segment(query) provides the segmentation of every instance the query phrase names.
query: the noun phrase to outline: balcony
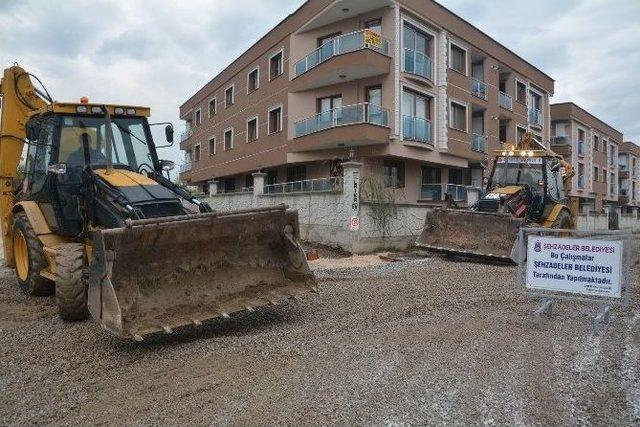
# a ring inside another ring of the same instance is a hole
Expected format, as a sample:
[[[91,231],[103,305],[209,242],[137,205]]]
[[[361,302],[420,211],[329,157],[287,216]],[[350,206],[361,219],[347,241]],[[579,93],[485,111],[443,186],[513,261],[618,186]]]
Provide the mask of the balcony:
[[[460,203],[467,203],[469,200],[469,186],[463,185],[443,183],[436,183],[434,184],[422,184],[420,191],[420,200],[429,201],[443,201],[445,193],[449,195],[453,201]],[[480,190],[474,187],[471,191],[479,192]]]
[[[528,116],[530,124],[540,126],[542,126],[542,114],[540,110],[534,108],[530,108],[528,112]]]
[[[388,126],[388,111],[384,108],[374,104],[364,103],[360,103],[337,108],[320,113],[306,119],[296,122],[294,126],[294,138],[297,138],[327,129],[342,126],[360,123],[366,123],[384,126]]]
[[[513,102],[512,97],[502,92],[499,92],[499,106],[510,111],[514,110],[513,109]]]
[[[179,173],[185,173],[191,171],[192,167],[192,163],[190,162],[185,162],[179,166]]]
[[[293,136],[296,142],[290,146],[290,152],[310,151],[329,148],[335,148],[347,145],[351,146],[380,144],[389,142],[388,116],[388,110],[378,105],[367,103],[361,103],[341,107],[326,111],[294,123]]]
[[[559,145],[566,145],[570,144],[570,140],[571,139],[566,136],[552,136],[550,140],[550,144],[558,146]]]
[[[482,153],[486,153],[487,147],[487,136],[485,135],[473,133],[471,136],[471,147],[473,151],[482,152]]]
[[[471,87],[471,93],[475,96],[484,100],[488,100],[487,90],[487,86],[485,82],[481,80],[471,76],[470,89]]]
[[[189,137],[193,135],[193,131],[190,129],[186,129],[180,136],[180,142],[182,142],[186,141]]]
[[[403,140],[410,140],[433,145],[433,141],[431,127],[431,123],[428,119],[411,116],[403,116]]]
[[[378,34],[369,30],[363,30],[337,37],[327,42],[297,62],[294,67],[294,77],[292,82],[291,91],[296,92],[381,75],[389,72],[391,60],[389,56],[389,42]]]
[[[429,57],[422,53],[408,48],[404,49],[403,71],[407,73],[413,74],[424,78],[433,81],[433,62]]]

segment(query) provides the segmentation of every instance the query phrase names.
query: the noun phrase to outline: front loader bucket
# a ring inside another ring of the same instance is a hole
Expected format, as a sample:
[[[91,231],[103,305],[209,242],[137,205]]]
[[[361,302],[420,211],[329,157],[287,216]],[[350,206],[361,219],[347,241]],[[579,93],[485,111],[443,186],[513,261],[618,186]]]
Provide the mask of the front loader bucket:
[[[288,211],[282,207],[131,221],[123,228],[99,230],[93,234],[93,247],[89,278],[89,308],[92,315],[107,329],[124,338],[143,339],[144,335],[163,331],[169,334],[174,328],[190,324],[198,326],[204,320],[220,316],[227,317],[231,313],[294,298],[316,289],[316,280],[307,263],[305,255],[298,242],[298,217],[296,211]]]
[[[424,228],[416,243],[416,246],[439,252],[461,255],[463,256],[506,261],[511,259],[511,252],[518,235],[519,228],[524,224],[524,220],[506,214],[488,213],[469,210],[458,210],[437,208],[432,212],[427,213]]]

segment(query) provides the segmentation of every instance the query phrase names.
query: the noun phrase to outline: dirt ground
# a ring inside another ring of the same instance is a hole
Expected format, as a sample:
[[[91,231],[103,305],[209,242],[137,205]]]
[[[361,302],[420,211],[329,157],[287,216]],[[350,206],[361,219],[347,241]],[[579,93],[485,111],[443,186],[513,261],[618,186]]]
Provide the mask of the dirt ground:
[[[401,262],[358,261],[353,268],[342,258],[337,269],[325,260],[312,263],[320,283],[320,292],[300,301],[233,316],[228,320],[213,320],[196,329],[189,328],[139,343],[117,340],[91,321],[67,325],[57,317],[53,298],[27,298],[18,291],[12,270],[0,270],[0,425],[150,425],[445,425],[640,425],[640,291],[634,290],[635,303],[626,311],[614,310],[605,332],[596,335],[592,326],[595,307],[570,303],[558,303],[551,318],[538,328],[530,321],[537,302],[522,298],[515,289],[513,267],[451,262],[437,257],[427,258],[410,257]]]

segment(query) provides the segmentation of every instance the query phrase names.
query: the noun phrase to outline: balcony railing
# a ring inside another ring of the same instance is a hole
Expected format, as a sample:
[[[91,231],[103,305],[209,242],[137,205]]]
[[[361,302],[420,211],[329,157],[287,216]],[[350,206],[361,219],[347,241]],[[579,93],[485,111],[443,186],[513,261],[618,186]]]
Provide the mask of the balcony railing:
[[[314,179],[265,185],[264,188],[264,194],[271,194],[296,193],[321,192],[341,193],[343,189],[343,177],[331,177],[329,178]]]
[[[529,117],[529,121],[531,124],[538,125],[542,125],[542,115],[540,110],[534,108],[530,108],[528,113]]]
[[[431,127],[431,123],[428,119],[411,116],[403,116],[403,139],[421,142],[433,145],[433,141]]]
[[[386,55],[389,53],[389,42],[378,34],[368,29],[354,32],[336,37],[324,43],[318,48],[303,58],[295,64],[295,78],[305,73],[316,66],[335,56],[364,49],[371,49]]]
[[[578,154],[580,155],[584,155],[584,141],[582,140],[578,140]]]
[[[190,162],[185,162],[179,166],[179,172],[182,173],[190,171],[192,168],[192,163]]]
[[[406,48],[404,50],[404,64],[403,71],[409,73],[421,76],[430,80],[433,80],[433,64],[431,58],[421,52]]]
[[[486,152],[487,148],[487,136],[485,135],[473,133],[471,136],[471,146],[472,150],[480,152]]]
[[[513,102],[512,97],[502,92],[499,92],[499,103],[500,107],[504,108],[511,111],[513,107]]]
[[[368,123],[383,126],[388,126],[388,111],[384,108],[378,105],[367,103],[361,103],[336,108],[315,115],[306,119],[299,121],[294,124],[294,138],[303,136],[324,130],[340,126],[362,123]]]
[[[578,188],[583,189],[584,189],[584,176],[578,176]]]
[[[550,142],[551,145],[565,145],[569,143],[570,141],[570,139],[566,136],[552,136]]]
[[[487,92],[487,87],[486,83],[479,79],[472,77],[471,78],[471,91],[473,95],[482,99],[486,100],[488,99]]]
[[[442,200],[443,189],[443,185],[438,183],[439,184],[422,184],[420,198],[423,200],[431,200],[438,201]]]
[[[459,202],[467,200],[467,186],[461,185],[451,184],[447,184],[446,191],[454,201]]]
[[[192,129],[188,129],[180,135],[180,142],[183,142],[191,136],[192,136],[193,132]]]

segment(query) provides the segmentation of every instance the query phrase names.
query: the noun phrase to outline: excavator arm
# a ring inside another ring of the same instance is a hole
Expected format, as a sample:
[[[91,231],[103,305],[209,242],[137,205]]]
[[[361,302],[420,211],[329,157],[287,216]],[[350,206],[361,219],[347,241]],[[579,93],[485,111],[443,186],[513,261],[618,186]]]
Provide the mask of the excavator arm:
[[[11,237],[12,211],[14,204],[13,188],[26,138],[26,125],[29,118],[34,112],[46,108],[47,103],[41,94],[33,85],[29,74],[16,64],[15,66],[5,69],[0,84],[1,111],[0,124],[0,216],[5,263],[9,266],[13,266],[13,254]]]

